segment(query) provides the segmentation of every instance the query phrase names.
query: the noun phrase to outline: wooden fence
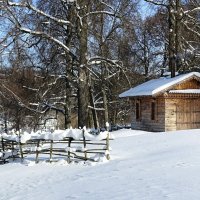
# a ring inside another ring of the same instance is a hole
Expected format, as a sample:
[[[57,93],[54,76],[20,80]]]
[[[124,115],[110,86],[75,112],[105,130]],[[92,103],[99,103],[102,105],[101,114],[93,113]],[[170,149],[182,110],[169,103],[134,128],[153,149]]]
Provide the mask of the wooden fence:
[[[66,159],[68,163],[73,161],[77,162],[81,160],[86,161],[90,161],[97,162],[101,160],[99,159],[106,158],[108,161],[110,158],[110,149],[109,140],[111,140],[109,131],[107,133],[107,137],[102,140],[90,140],[86,139],[85,134],[83,129],[82,132],[82,137],[79,139],[75,139],[72,137],[66,137],[61,140],[40,139],[31,139],[26,141],[22,143],[19,135],[18,141],[2,137],[1,140],[0,155],[1,153],[0,159],[0,163],[7,163],[10,159],[14,161],[16,158],[20,158],[22,162],[25,157],[31,157],[35,159],[35,163],[38,163],[41,159],[50,162],[57,161],[61,158]]]

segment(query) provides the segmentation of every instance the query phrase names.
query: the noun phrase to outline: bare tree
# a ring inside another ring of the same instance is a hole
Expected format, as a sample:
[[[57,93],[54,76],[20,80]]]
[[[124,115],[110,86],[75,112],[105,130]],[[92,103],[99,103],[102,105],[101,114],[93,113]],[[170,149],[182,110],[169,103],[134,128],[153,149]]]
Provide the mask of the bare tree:
[[[189,31],[196,36],[195,37],[199,38],[199,30],[200,32],[198,18],[196,15],[199,11],[200,6],[199,2],[195,1],[184,1],[178,0],[174,1],[170,0],[166,1],[146,0],[146,1],[158,6],[164,7],[168,13],[168,49],[169,67],[171,72],[171,76],[174,77],[176,71],[180,71],[185,69],[185,65],[189,67],[191,60],[188,60],[188,54],[192,53],[195,57],[198,56],[198,49],[199,43],[196,39],[191,41],[187,36]],[[190,5],[190,8],[187,6]]]
[[[42,1],[32,2],[28,0],[22,1],[12,1],[6,0],[0,2],[1,14],[1,18],[8,23],[10,28],[8,32],[1,41],[2,49],[8,49],[12,46],[16,36],[23,41],[23,45],[29,48],[34,47],[33,53],[38,53],[41,62],[34,65],[36,72],[34,76],[40,84],[33,88],[25,85],[26,89],[34,92],[36,97],[33,102],[24,102],[22,98],[17,98],[17,94],[10,87],[10,91],[23,106],[30,110],[42,113],[49,109],[54,109],[64,114],[65,118],[65,128],[70,126],[71,101],[77,91],[78,105],[78,125],[81,127],[88,124],[90,99],[89,90],[90,86],[89,83],[91,71],[90,66],[91,62],[102,60],[105,63],[111,63],[119,67],[118,62],[105,58],[104,55],[100,56],[90,54],[89,41],[91,41],[90,28],[90,23],[94,16],[108,16],[115,22],[120,21],[120,12],[124,5],[128,6],[129,1],[48,1],[43,5]],[[59,92],[55,91],[62,88],[66,92]],[[57,99],[53,96],[59,95]],[[9,38],[12,34],[12,40]],[[64,83],[64,87],[60,86]]]

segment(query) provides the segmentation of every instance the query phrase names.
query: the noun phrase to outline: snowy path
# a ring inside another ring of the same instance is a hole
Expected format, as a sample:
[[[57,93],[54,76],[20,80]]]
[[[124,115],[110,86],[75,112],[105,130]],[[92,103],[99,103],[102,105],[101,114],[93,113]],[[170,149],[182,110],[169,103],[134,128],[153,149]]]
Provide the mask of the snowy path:
[[[0,166],[1,171],[0,176],[0,200],[31,200],[35,199],[50,200],[78,199],[89,200],[107,199],[122,200],[166,200],[200,200],[200,178],[199,174],[200,166],[200,130],[186,131],[171,133],[147,133],[138,131],[124,130],[114,132],[116,139],[110,143],[113,149],[111,161],[93,166],[48,164],[41,163],[37,165],[29,166],[18,164],[8,164]]]

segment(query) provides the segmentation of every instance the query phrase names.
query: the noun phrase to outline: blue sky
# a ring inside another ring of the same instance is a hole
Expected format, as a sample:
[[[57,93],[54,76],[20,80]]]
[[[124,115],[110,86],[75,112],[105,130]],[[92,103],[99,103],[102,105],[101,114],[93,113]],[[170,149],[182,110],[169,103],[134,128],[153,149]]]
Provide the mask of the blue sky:
[[[140,0],[139,4],[140,6],[140,11],[143,19],[144,19],[149,16],[150,16],[155,13],[155,8],[156,6],[143,0]]]

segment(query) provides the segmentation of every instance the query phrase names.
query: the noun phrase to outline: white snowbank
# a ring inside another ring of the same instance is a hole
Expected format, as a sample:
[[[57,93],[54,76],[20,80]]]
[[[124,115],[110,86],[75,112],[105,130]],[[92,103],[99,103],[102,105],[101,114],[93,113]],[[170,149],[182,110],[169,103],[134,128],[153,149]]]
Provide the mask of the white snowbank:
[[[54,132],[48,131],[40,131],[28,133],[29,132],[24,132],[19,135],[15,134],[9,135],[5,133],[2,134],[1,137],[7,140],[15,141],[17,142],[21,141],[21,143],[25,143],[29,140],[40,139],[57,141],[62,140],[67,137],[73,138],[75,140],[82,140],[83,138],[83,130],[77,129],[67,129],[65,130],[55,130]],[[94,135],[85,130],[84,133],[84,135],[86,140],[97,141],[103,140],[107,138],[108,134],[109,134],[110,139],[114,137],[109,133],[106,131],[98,133],[100,134]]]
[[[24,164],[18,163],[11,163],[4,165],[0,165],[0,188],[1,200],[19,200],[23,199],[30,200],[40,199],[45,200],[64,199],[68,200],[73,199],[80,200],[85,199],[89,200],[100,199],[125,200],[189,200],[199,200],[200,194],[199,186],[200,180],[199,172],[200,166],[200,130],[195,130],[177,131],[165,133],[150,133],[124,129],[112,133],[117,137],[111,143],[113,150],[111,154],[111,161],[105,163],[97,164],[89,162],[83,162],[78,164],[68,165],[65,159],[57,163],[50,164],[41,162],[35,166],[31,160]],[[93,155],[96,160],[101,158],[97,155]],[[102,161],[106,156],[102,156]]]

